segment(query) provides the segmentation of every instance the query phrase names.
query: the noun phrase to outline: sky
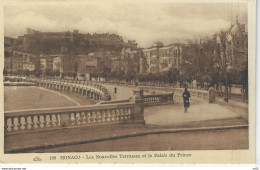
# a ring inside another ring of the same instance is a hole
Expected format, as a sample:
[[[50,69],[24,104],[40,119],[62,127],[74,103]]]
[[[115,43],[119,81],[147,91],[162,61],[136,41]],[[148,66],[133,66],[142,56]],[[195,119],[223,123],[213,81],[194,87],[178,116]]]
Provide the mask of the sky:
[[[30,28],[44,32],[49,32],[72,31],[75,29],[82,33],[115,33],[123,37],[124,41],[131,40],[136,40],[139,47],[150,47],[155,41],[162,41],[165,45],[176,42],[184,42],[189,39],[192,40],[207,36],[212,36],[213,34],[222,30],[227,30],[237,15],[240,23],[247,24],[247,4],[236,3],[195,3],[191,4],[175,3],[104,3],[73,4],[45,5],[4,6],[4,36],[17,37],[26,33],[26,28]]]

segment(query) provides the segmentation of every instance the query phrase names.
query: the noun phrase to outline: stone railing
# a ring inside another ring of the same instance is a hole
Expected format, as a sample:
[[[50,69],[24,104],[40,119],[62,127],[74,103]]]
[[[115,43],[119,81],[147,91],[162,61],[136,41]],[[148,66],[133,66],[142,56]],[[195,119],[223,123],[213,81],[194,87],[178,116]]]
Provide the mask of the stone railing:
[[[59,80],[47,79],[31,78],[27,78],[28,81],[36,83],[37,86],[44,87],[51,89],[57,90],[74,92],[75,93],[84,95],[97,101],[98,100],[108,100],[109,96],[108,90],[104,87],[98,84],[91,82],[80,81],[66,80]]]
[[[18,76],[4,76],[3,79],[4,77],[4,82],[7,82],[5,81],[10,82],[22,82],[26,81],[26,77]]]
[[[4,115],[4,121],[5,135],[6,135],[24,132],[32,132],[46,130],[53,130],[57,129],[75,127],[88,126],[108,124],[121,123],[140,123],[144,124],[144,116],[143,101],[140,90],[135,90],[132,99],[129,101],[124,103],[120,103],[100,105],[81,106],[71,107],[50,108],[40,109],[36,109],[13,111],[6,111]]]
[[[130,99],[125,99],[123,100],[119,100],[105,101],[101,101],[95,104],[98,105],[110,104],[121,103],[130,102]]]
[[[166,87],[162,87],[146,86],[140,86],[141,89],[148,91],[152,90],[156,91],[169,93],[170,92],[174,93],[174,101],[177,102],[182,102],[182,93],[184,92],[184,88],[180,88]],[[208,91],[199,90],[193,89],[188,89],[192,98],[194,99],[205,100],[209,100],[209,95]]]
[[[192,97],[203,100],[208,100],[209,96],[209,92],[207,91],[192,89],[188,89],[188,90],[190,93],[191,97]],[[174,88],[173,90],[174,94],[182,96],[182,94],[184,91],[184,89],[182,88]]]
[[[118,123],[125,123],[129,122],[136,123],[144,123],[144,118],[143,101],[137,91],[135,95],[131,101],[124,103],[97,105],[85,106],[73,107],[52,108],[40,109],[26,110],[14,111],[6,111],[4,116],[5,128],[5,135],[25,132],[33,132],[41,130],[45,130],[52,129],[50,130],[65,128],[87,126]]]
[[[158,105],[165,104],[169,104],[173,103],[173,93],[168,93],[164,94],[149,94],[143,95],[144,103],[145,106]]]
[[[144,107],[156,105],[160,105],[171,104],[173,103],[173,93],[168,93],[152,94],[143,94],[143,91],[145,90],[140,90],[141,94],[141,98],[143,99],[143,103]],[[130,99],[120,100],[106,101],[102,101],[96,104],[97,105],[111,104],[116,103],[122,103],[131,101],[133,98],[131,97]]]
[[[36,86],[36,83],[28,82],[4,82],[4,86]]]

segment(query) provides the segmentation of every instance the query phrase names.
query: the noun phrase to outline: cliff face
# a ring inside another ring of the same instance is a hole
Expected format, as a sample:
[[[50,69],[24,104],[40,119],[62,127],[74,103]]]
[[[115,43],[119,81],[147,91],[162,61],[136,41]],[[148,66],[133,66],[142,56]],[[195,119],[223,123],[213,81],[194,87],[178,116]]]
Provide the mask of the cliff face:
[[[37,32],[35,33],[24,34],[23,43],[24,51],[29,53],[40,54],[56,54],[60,53],[79,54],[86,54],[90,52],[97,51],[107,50],[112,51],[121,51],[124,44],[122,37],[114,34],[85,34],[70,32],[45,33]]]

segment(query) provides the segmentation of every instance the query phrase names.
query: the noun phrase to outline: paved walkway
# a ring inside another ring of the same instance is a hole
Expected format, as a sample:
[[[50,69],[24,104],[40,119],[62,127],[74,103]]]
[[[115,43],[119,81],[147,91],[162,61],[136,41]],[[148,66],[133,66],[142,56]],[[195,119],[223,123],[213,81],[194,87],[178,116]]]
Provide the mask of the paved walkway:
[[[168,105],[158,106],[146,107],[144,111],[145,111],[145,118],[146,124],[161,125],[170,125],[185,124],[189,122],[195,122],[211,120],[229,119],[233,119],[242,118],[247,120],[248,116],[248,109],[247,111],[248,104],[231,100],[227,103],[218,100],[216,104],[210,104],[207,102],[196,98],[192,99],[191,97],[191,106],[188,111],[188,113],[184,113],[183,103]],[[119,86],[120,85],[103,84],[108,90],[111,95],[113,100],[129,99],[133,95],[132,90],[135,87]],[[114,93],[114,87],[117,87],[117,94]],[[178,100],[178,96],[174,97]]]
[[[191,105],[187,113],[184,113],[184,111],[183,104],[176,104],[160,106],[146,107],[144,111],[145,111],[145,118],[146,124],[163,125],[178,125],[193,122],[198,122],[212,120],[229,119],[233,119],[246,118],[247,116],[247,111],[243,109],[239,111],[235,110],[233,112],[232,107],[228,107],[217,104],[202,103],[192,104],[191,102]]]
[[[117,85],[107,84],[103,84],[101,85],[107,88],[112,100],[122,100],[129,99],[131,96],[132,98],[133,92],[132,90],[135,88],[131,87],[126,87]],[[117,89],[117,93],[114,93],[114,88],[116,87]]]

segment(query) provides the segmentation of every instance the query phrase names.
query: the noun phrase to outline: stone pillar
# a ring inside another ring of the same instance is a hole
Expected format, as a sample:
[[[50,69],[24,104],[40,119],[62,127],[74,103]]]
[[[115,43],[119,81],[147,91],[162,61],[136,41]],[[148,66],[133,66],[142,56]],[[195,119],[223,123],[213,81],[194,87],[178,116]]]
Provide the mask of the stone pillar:
[[[61,123],[60,121],[61,125],[61,127],[67,127],[68,125],[69,116],[68,113],[61,113],[60,119]]]
[[[216,92],[214,88],[212,87],[210,87],[209,90],[209,103],[214,103],[215,101]]]
[[[133,119],[135,123],[138,123],[145,124],[144,115],[144,105],[143,94],[143,90],[139,89],[134,89],[133,92],[133,96],[131,100],[130,101],[134,103],[133,114]]]

